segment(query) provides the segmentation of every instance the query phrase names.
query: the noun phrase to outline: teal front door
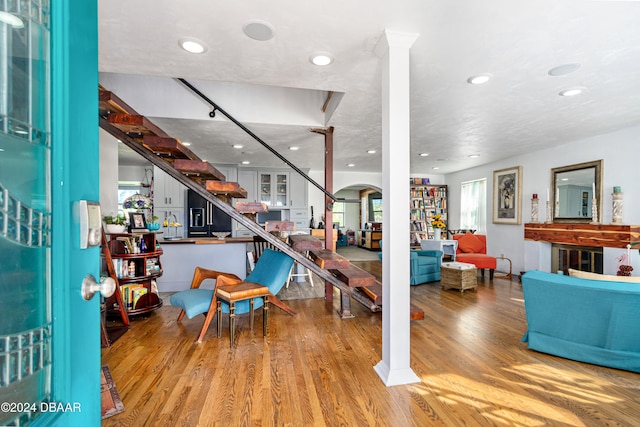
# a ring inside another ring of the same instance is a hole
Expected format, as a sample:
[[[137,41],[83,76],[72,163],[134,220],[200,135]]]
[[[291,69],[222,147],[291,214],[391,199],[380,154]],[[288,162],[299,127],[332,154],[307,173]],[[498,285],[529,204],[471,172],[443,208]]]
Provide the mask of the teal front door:
[[[86,302],[81,295],[82,279],[89,274],[99,277],[99,247],[80,249],[80,233],[76,207],[79,200],[99,201],[99,164],[97,98],[97,4],[91,0],[1,0],[0,5],[0,315],[0,425],[100,426],[100,366],[99,297]]]

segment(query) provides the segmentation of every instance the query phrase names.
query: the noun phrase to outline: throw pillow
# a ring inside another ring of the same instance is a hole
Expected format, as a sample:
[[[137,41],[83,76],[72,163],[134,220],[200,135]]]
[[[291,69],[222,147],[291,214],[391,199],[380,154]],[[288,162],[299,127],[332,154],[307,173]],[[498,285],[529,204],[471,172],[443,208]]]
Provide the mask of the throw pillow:
[[[458,247],[462,252],[469,253],[480,253],[484,250],[485,246],[483,242],[476,236],[468,232],[458,239]]]
[[[569,276],[579,278],[591,280],[610,281],[623,282],[640,283],[640,277],[627,276],[605,275],[596,273],[588,272],[572,269],[568,269]]]

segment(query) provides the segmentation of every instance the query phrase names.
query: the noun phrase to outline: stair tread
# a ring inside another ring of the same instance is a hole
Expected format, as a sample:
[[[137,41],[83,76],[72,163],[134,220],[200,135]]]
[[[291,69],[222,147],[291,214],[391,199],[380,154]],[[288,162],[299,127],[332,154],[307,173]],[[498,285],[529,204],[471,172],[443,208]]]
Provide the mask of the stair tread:
[[[183,159],[177,159],[174,163],[174,168],[184,174],[195,175],[201,179],[207,179],[225,181],[226,179],[225,175],[208,162],[199,160]]]
[[[310,251],[310,254],[315,263],[322,268],[330,270],[348,268],[350,264],[349,260],[329,250],[323,249],[318,250]]]
[[[410,320],[424,320],[425,315],[423,310],[413,304],[410,304]]]
[[[205,184],[205,188],[210,192],[217,195],[225,195],[230,197],[239,198],[247,198],[247,191],[242,188],[238,183],[234,182],[221,181],[211,180],[207,180]]]
[[[372,302],[378,305],[382,305],[382,285],[378,282],[370,286],[360,288],[360,290],[372,300]]]
[[[195,153],[194,153],[187,147],[182,144],[182,142],[175,138],[150,135],[145,135],[143,138],[143,145],[153,152],[162,156],[170,157],[176,159],[188,159],[202,162]]]
[[[135,113],[135,110],[110,91],[99,89],[99,110],[108,114],[110,113],[129,114]]]
[[[167,134],[163,131],[144,116],[136,114],[130,114],[110,113],[107,118],[108,122],[118,129],[128,134],[140,134],[140,137],[147,135],[165,135]]]
[[[268,208],[265,203],[255,202],[236,202],[236,210],[240,213],[261,213],[268,212]]]
[[[374,304],[382,306],[382,285],[379,281],[375,281],[377,282],[371,286],[358,288],[361,292],[369,298]],[[423,320],[425,316],[423,310],[414,304],[410,304],[410,320]]]
[[[343,268],[330,270],[335,276],[350,287],[365,287],[372,286],[377,282],[374,276],[362,269],[355,266],[351,265],[347,268]]]
[[[293,249],[299,252],[322,250],[322,242],[315,237],[308,235],[290,235],[289,238],[291,245]]]

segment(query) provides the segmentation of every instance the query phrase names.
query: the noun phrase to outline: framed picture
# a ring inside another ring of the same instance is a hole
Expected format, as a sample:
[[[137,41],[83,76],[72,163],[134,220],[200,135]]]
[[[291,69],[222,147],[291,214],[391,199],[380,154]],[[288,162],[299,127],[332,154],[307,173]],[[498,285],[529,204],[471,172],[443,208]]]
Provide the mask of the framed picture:
[[[138,212],[129,212],[129,226],[130,232],[141,231],[147,231],[146,221],[145,218],[144,213]]]
[[[494,171],[493,176],[493,223],[502,224],[521,224],[521,213],[522,197],[521,192],[522,166]]]

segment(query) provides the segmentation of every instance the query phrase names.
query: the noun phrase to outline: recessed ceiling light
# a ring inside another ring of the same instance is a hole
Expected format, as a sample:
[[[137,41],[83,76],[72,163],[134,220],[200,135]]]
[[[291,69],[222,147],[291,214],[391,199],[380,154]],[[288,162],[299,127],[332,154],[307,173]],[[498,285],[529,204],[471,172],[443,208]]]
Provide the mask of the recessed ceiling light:
[[[419,156],[424,157],[429,156],[429,154],[427,153],[420,153]]]
[[[472,154],[467,157],[472,158],[477,158],[481,156],[478,154]]]
[[[487,82],[491,79],[492,75],[491,74],[485,73],[486,74],[481,74],[472,76],[467,79],[468,84],[478,85],[483,84]]]
[[[346,165],[349,167],[353,167],[356,165],[352,163],[350,163]]]
[[[182,145],[187,146],[191,146],[191,143],[189,142],[182,142]]]
[[[239,144],[235,144],[234,143],[233,148],[238,149],[240,149],[244,147],[243,145]]]
[[[244,160],[246,161],[242,161],[243,166],[244,165],[247,165],[251,163],[250,161]]]
[[[439,167],[434,167],[431,169],[435,170],[439,170]]]
[[[273,38],[275,33],[274,28],[271,24],[265,21],[259,20],[249,20],[243,27],[243,31],[245,35],[252,39],[260,41],[267,41]]]
[[[370,154],[375,154],[376,152],[376,150],[368,150],[367,153]]]
[[[299,147],[295,146],[290,146],[289,149],[290,150],[294,151],[299,150]]]
[[[333,57],[330,53],[326,52],[317,52],[312,55],[309,59],[312,64],[319,66],[325,66],[331,64],[333,61]]]
[[[566,97],[575,96],[580,94],[583,92],[583,88],[571,88],[560,91],[558,95]]]
[[[207,49],[206,45],[203,41],[193,38],[183,38],[179,40],[179,46],[188,52],[196,54],[204,53]]]
[[[548,72],[548,76],[560,76],[569,74],[576,71],[581,67],[581,63],[568,63],[570,64],[565,64],[551,68]]]
[[[22,28],[24,27],[24,23],[21,18],[13,14],[7,12],[1,11],[0,12],[0,22],[7,24],[13,27],[14,28]]]

